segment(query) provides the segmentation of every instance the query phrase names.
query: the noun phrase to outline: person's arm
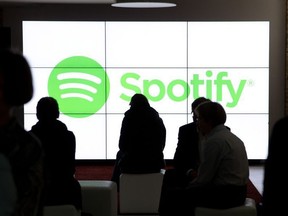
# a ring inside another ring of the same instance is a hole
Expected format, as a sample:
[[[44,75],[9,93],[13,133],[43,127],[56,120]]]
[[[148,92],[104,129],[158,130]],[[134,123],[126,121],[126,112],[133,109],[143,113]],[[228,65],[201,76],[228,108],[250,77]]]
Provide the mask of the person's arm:
[[[161,123],[160,121],[161,135],[161,143],[162,145],[161,144],[162,148],[162,152],[164,150],[166,143],[166,128],[162,119],[160,117],[160,119]]]
[[[182,163],[180,162],[183,160],[181,160],[183,156],[183,149],[184,151],[183,147],[184,143],[182,126],[181,128],[180,126],[178,133],[178,140],[176,149],[174,154],[173,161],[174,166],[176,169],[182,167]]]
[[[67,140],[69,149],[67,149],[66,153],[70,155],[66,155],[69,157],[66,163],[67,163],[67,170],[69,170],[70,174],[74,176],[76,169],[76,161],[75,157],[76,151],[76,138],[73,132],[72,131],[68,131],[67,134]]]
[[[211,183],[214,177],[215,176],[222,158],[222,155],[221,140],[212,139],[202,144],[204,144],[205,145],[203,149],[203,157],[200,164],[198,171],[197,176],[190,184],[189,186],[194,186],[203,185]]]
[[[125,152],[127,148],[127,144],[128,134],[127,135],[128,131],[127,128],[129,125],[126,117],[124,117],[122,121],[122,123],[120,133],[119,142],[118,146],[119,144],[119,149],[124,152]]]

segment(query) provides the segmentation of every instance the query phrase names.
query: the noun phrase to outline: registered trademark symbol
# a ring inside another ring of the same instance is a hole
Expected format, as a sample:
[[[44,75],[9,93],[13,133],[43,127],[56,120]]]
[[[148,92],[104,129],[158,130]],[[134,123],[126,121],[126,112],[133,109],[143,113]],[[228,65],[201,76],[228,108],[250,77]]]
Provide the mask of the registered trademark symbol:
[[[251,87],[253,87],[255,85],[255,81],[253,80],[247,80],[247,85]]]

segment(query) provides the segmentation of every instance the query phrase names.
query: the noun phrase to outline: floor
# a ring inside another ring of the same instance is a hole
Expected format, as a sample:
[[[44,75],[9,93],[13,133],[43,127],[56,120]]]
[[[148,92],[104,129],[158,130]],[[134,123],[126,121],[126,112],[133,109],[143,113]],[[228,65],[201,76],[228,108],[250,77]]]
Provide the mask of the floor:
[[[264,172],[264,166],[262,165],[253,165],[255,166],[250,166],[250,179],[255,186],[258,190],[260,194],[263,194],[263,188]]]

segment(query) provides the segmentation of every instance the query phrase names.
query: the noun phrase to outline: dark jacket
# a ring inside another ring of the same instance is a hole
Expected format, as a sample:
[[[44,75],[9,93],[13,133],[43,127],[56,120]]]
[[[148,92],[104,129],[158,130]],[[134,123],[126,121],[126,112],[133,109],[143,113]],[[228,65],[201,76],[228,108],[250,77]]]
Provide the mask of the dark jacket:
[[[199,136],[197,131],[197,127],[195,122],[191,122],[191,123],[184,125],[179,128],[178,137],[178,141],[176,150],[174,155],[173,162],[174,167],[180,171],[186,172],[187,170],[192,169],[196,170],[198,169],[199,161],[199,153],[198,142]]]
[[[44,203],[48,205],[61,204],[74,204],[78,209],[81,208],[81,189],[78,181],[74,178],[75,170],[75,159],[76,141],[73,132],[69,131],[64,123],[58,120],[56,120],[48,124],[45,124],[39,121],[32,127],[31,132],[35,134],[41,141],[43,146],[44,151],[44,155],[45,181],[46,179],[45,187],[46,203]]]
[[[288,138],[287,134],[288,128],[288,116],[283,117],[276,122],[272,129],[272,132],[269,139],[268,154],[264,165],[264,172],[263,195],[263,201],[262,199],[263,207],[263,216],[271,216],[279,214],[284,211],[286,211],[287,199],[278,195],[282,192],[286,192],[288,188],[287,183],[286,171],[287,167],[286,159],[287,155],[287,148]]]
[[[152,172],[156,172],[160,171],[160,169],[165,167],[164,157],[163,152],[165,146],[166,138],[166,129],[163,122],[158,113],[155,109],[151,107],[141,108],[134,108],[132,107],[126,112],[122,122],[121,132],[119,142],[119,148],[122,153],[122,158],[120,161],[120,167],[122,172],[143,173]]]
[[[18,123],[16,119],[12,119],[9,124],[4,127],[0,129],[0,152],[4,154],[8,158],[11,165],[14,180],[16,185],[18,198],[17,205],[15,211],[15,216],[22,215],[29,216],[42,215],[43,208],[42,203],[43,179],[43,152],[39,140],[29,133]]]

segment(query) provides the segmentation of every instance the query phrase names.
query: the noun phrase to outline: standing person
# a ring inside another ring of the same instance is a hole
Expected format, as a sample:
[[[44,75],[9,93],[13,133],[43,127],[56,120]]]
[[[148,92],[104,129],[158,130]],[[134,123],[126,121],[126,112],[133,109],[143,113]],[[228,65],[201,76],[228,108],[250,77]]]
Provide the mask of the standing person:
[[[44,154],[44,172],[45,176],[44,199],[44,203],[46,206],[53,205],[73,204],[79,212],[82,208],[81,188],[79,182],[74,178],[75,170],[75,160],[76,140],[73,132],[68,130],[66,125],[58,119],[59,117],[59,109],[57,100],[52,97],[43,97],[38,101],[36,109],[36,114],[38,121],[35,125],[32,126],[31,131],[34,134],[39,138],[42,143]]]
[[[30,101],[33,95],[33,82],[30,67],[24,56],[19,52],[7,49],[2,49],[0,52],[0,141],[0,153],[4,155],[8,160],[12,171],[12,175],[15,183],[17,194],[16,193],[17,199],[13,215],[20,216],[40,216],[43,212],[42,200],[43,178],[43,173],[42,160],[43,154],[40,142],[34,136],[27,132],[19,122],[13,113],[14,109],[21,106]]]
[[[269,142],[268,153],[264,166],[264,175],[263,194],[262,209],[260,209],[261,213],[265,216],[270,216],[282,214],[287,211],[286,207],[287,203],[287,196],[279,196],[280,191],[287,192],[287,180],[285,171],[287,167],[285,162],[287,145],[288,139],[287,135],[288,127],[288,117],[283,117],[277,121],[273,127]]]
[[[180,187],[162,188],[159,210],[160,215],[194,215],[195,207],[199,206],[213,208],[228,208],[243,205],[247,192],[247,185],[249,178],[249,165],[246,150],[243,141],[234,134],[224,125],[226,121],[226,113],[224,109],[219,103],[213,102],[203,102],[195,109],[195,117],[198,129],[201,134],[200,164],[198,170],[197,176],[184,187]]]
[[[119,150],[117,154],[114,170],[112,176],[112,180],[119,184],[119,177],[121,173],[149,173],[160,172],[161,168],[165,168],[165,162],[163,152],[166,140],[166,129],[162,119],[160,117],[158,112],[153,108],[150,105],[147,98],[142,94],[137,93],[131,98],[130,105],[130,109],[125,112],[122,124],[119,141]]]

